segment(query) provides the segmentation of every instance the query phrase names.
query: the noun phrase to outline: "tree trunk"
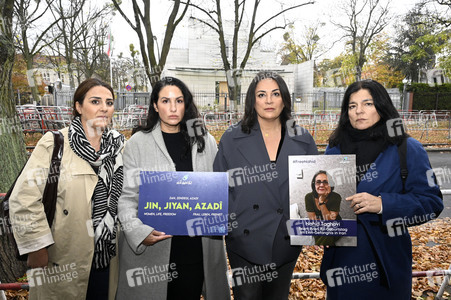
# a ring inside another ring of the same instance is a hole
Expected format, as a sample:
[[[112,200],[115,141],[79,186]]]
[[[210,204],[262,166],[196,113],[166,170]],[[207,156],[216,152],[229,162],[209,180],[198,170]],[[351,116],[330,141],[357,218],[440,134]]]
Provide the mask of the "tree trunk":
[[[75,82],[73,72],[72,64],[71,63],[67,65],[67,68],[69,76],[70,85],[70,89],[73,90],[75,89]]]
[[[360,65],[357,65],[356,68],[355,81],[360,81],[361,79],[361,70],[362,70]]]
[[[36,83],[33,66],[33,56],[24,56],[24,57],[26,60],[27,68],[27,72],[28,76],[32,76],[29,79],[30,86],[33,100],[37,103],[38,103],[39,99],[40,101],[38,89],[36,85]]]
[[[3,21],[0,30],[0,119],[1,123],[0,128],[0,147],[2,150],[2,155],[0,155],[0,192],[6,192],[14,180],[26,160],[26,154],[22,130],[20,124],[17,120],[11,78],[15,52],[12,40],[12,16],[14,0],[0,0],[0,16]],[[0,229],[0,267],[0,282],[15,282],[17,278],[23,276],[26,270],[25,264],[16,260],[14,251],[12,251],[8,234],[5,234],[3,221],[2,217]]]
[[[2,266],[0,269],[0,279],[1,283],[12,283],[17,282],[17,279],[23,277],[26,272],[26,263],[21,261],[17,260],[15,255],[16,251],[12,246],[12,241],[13,237],[5,232],[3,223],[1,227],[2,235],[0,235],[0,265]]]
[[[234,72],[236,71],[229,70],[229,74],[232,76],[227,76],[228,87],[229,93],[229,110],[234,111],[238,110],[237,109],[237,105],[240,105],[241,83],[241,70]]]

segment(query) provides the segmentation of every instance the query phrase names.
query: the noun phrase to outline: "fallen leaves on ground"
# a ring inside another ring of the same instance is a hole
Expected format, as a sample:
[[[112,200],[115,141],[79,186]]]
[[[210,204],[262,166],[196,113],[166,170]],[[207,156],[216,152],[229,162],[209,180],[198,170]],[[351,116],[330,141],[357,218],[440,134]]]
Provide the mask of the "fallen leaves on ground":
[[[408,228],[412,239],[413,249],[413,271],[447,270],[451,263],[451,218],[438,219],[422,225]],[[320,279],[296,279],[291,281],[291,287],[289,296],[289,300],[296,300],[300,299],[311,300],[318,300],[325,299],[325,286]],[[412,300],[433,300],[439,289],[443,281],[444,276],[438,276],[434,277],[422,277],[413,279],[412,292]],[[319,272],[323,251],[322,247],[316,246],[304,246],[295,267],[294,273],[302,273]],[[27,299],[28,292],[23,290],[18,291],[6,291],[7,299],[22,300]],[[450,299],[449,286],[447,292],[445,292],[441,299]]]
[[[300,299],[325,299],[325,293],[326,289],[324,283],[319,279],[296,279],[291,281],[291,287],[289,296],[289,300]],[[297,273],[304,273],[319,272],[323,253],[322,247],[318,246],[304,246],[296,264],[294,272]]]
[[[413,271],[447,270],[450,266],[451,262],[451,218],[438,219],[422,225],[408,228],[412,239],[413,263]],[[291,286],[289,300],[301,299],[310,300],[318,300],[325,299],[325,286],[320,279],[297,279],[291,281]],[[412,293],[412,299],[419,300],[433,300],[439,289],[444,279],[443,275],[442,276],[426,277],[413,278]],[[319,272],[323,251],[322,247],[314,246],[305,246],[296,264],[294,272],[299,273]],[[451,299],[449,292],[450,286],[445,292],[441,299]]]
[[[409,228],[412,240],[413,262],[413,271],[447,270],[450,266],[451,262],[451,218],[445,218],[432,221],[423,225]],[[423,277],[413,278],[412,299],[433,299],[440,287],[444,279],[444,276],[436,276],[432,277]],[[449,292],[450,286],[441,299],[451,299]]]

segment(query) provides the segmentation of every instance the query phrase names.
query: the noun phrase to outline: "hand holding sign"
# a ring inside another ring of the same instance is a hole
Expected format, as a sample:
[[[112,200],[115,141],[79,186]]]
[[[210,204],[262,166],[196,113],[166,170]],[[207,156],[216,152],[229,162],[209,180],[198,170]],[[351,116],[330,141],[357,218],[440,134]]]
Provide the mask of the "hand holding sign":
[[[171,235],[167,235],[163,232],[157,231],[158,230],[154,230],[143,240],[142,244],[146,246],[151,246],[162,240],[172,237]]]

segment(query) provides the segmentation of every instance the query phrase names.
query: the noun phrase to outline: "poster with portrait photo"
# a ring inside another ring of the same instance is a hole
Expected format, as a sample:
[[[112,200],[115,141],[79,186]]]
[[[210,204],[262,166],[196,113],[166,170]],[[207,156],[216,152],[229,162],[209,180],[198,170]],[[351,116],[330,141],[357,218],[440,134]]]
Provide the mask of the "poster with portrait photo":
[[[290,219],[287,224],[291,245],[318,245],[341,246],[357,246],[357,231],[356,216],[354,212],[346,198],[356,193],[356,170],[355,155],[309,155],[307,156],[289,156],[289,181],[290,203]]]

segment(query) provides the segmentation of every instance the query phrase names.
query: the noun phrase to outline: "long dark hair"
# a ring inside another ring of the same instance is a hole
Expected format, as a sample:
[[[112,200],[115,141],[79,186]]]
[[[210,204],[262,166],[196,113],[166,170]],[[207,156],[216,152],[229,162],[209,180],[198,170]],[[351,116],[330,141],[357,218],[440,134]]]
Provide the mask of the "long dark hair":
[[[385,123],[389,120],[401,117],[400,116],[393,103],[386,89],[379,83],[373,80],[363,80],[352,83],[345,92],[341,108],[341,113],[337,128],[333,132],[329,138],[329,146],[333,147],[341,143],[345,130],[351,126],[349,118],[348,109],[351,94],[355,93],[362,89],[368,90],[372,97],[376,110],[380,117],[380,119],[377,123],[382,127],[386,127],[381,130],[384,140],[392,144],[398,144],[405,138],[409,136],[405,132],[401,135],[393,137],[389,136]]]
[[[149,107],[146,125],[135,128],[132,133],[133,134],[139,131],[151,132],[160,121],[159,113],[154,109],[154,104],[156,105],[158,101],[160,91],[166,86],[175,86],[179,88],[183,94],[185,109],[184,115],[180,123],[180,130],[183,135],[186,142],[187,150],[190,150],[194,143],[198,143],[198,153],[203,152],[205,148],[205,138],[201,135],[195,135],[195,137],[190,137],[188,133],[186,124],[187,120],[201,118],[197,108],[194,103],[192,94],[186,85],[179,79],[172,77],[165,77],[156,83],[152,90]]]
[[[278,85],[282,98],[284,105],[284,107],[279,117],[282,125],[284,128],[286,125],[286,121],[291,119],[291,98],[288,87],[282,77],[276,73],[271,71],[262,71],[257,74],[252,81],[248,88],[245,101],[245,108],[244,115],[242,119],[241,127],[242,131],[249,134],[252,128],[257,120],[257,114],[255,109],[256,95],[255,93],[257,85],[261,80],[267,79],[271,79],[275,80]]]
[[[73,96],[73,107],[72,112],[73,118],[81,116],[80,115],[80,114],[76,109],[76,105],[77,101],[80,105],[83,105],[83,102],[85,97],[89,90],[93,88],[93,87],[100,86],[107,88],[111,93],[114,100],[114,91],[112,87],[107,83],[95,78],[90,78],[80,83],[80,84],[77,88]]]
[[[328,181],[331,188],[331,193],[334,189],[334,185],[335,185],[332,177],[324,170],[320,170],[316,173],[315,173],[312,179],[311,183],[312,193],[314,197],[314,198],[318,198],[319,196],[316,190],[316,186],[315,184],[316,178],[319,174],[323,174],[327,176]]]

